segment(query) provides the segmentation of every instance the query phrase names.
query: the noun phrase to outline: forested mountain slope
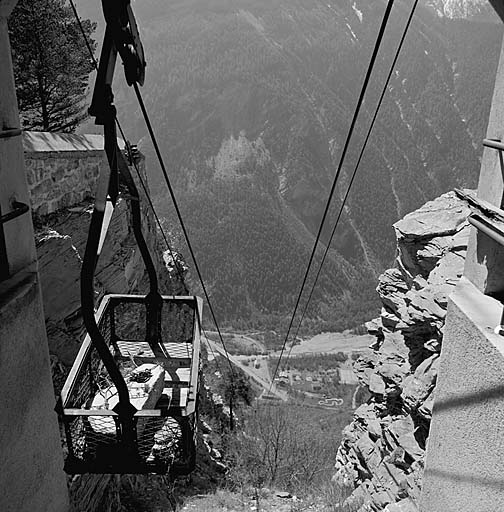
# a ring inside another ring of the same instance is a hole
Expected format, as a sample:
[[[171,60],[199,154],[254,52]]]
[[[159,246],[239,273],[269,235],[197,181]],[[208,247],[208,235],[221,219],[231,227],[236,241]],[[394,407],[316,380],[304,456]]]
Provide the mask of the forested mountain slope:
[[[291,310],[332,181],[385,6],[385,1],[311,0],[148,0],[134,4],[148,61],[144,94],[201,266],[215,300],[220,320],[244,325],[275,323]],[[475,186],[501,37],[501,27],[494,22],[443,18],[424,3],[418,10],[335,241],[309,316],[331,322],[324,327],[340,328],[356,324],[373,314],[375,276],[392,262],[396,251],[391,224],[428,200],[452,188]],[[334,205],[337,209],[368,124],[412,2],[399,0],[395,8]],[[141,139],[142,150],[148,154],[151,188],[158,206],[175,236],[174,217],[133,94],[123,86],[115,98],[130,139]]]

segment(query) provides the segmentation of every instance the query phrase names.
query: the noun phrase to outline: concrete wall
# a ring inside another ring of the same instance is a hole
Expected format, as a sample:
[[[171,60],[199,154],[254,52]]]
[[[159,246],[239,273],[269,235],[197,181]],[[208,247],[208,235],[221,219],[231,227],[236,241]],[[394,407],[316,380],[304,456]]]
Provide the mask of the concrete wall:
[[[503,307],[501,303],[483,294],[468,280],[463,278],[452,296],[447,316],[433,416],[427,448],[426,466],[420,508],[421,512],[502,512],[504,508],[504,337],[494,333],[495,326],[500,325]]]
[[[37,264],[31,215],[27,213],[4,225],[6,256],[8,260],[0,286],[0,508],[1,512],[63,512],[68,510],[68,497],[57,419],[54,409],[55,401],[52,384],[40,289],[38,281]],[[29,204],[29,196],[24,166],[21,136],[0,137],[0,207],[3,214],[12,210],[14,200]],[[8,37],[7,20],[17,0],[0,0],[0,113],[0,131],[19,128],[19,118],[13,78],[10,47]]]
[[[2,410],[0,417],[0,448],[1,458],[0,481],[0,511],[5,512],[62,512],[68,510],[68,502],[57,416],[54,411],[55,401],[50,373],[49,358],[37,272],[22,272],[0,285],[0,382]]]
[[[465,275],[483,292],[488,294],[502,292],[504,291],[504,267],[501,263],[504,259],[504,248],[485,235],[477,232],[474,228],[469,241],[465,269]],[[502,208],[504,204],[504,164],[503,155],[495,149],[484,147],[478,187],[478,197],[483,200],[498,208]],[[494,92],[486,137],[490,139],[504,140],[504,47],[503,45],[495,81]]]
[[[493,7],[497,13],[501,18],[504,22],[504,1],[502,0],[489,0]]]
[[[30,193],[32,210],[39,215],[44,215],[80,202],[89,197],[93,197],[96,187],[96,181],[100,171],[109,168],[103,148],[103,137],[99,135],[77,135],[40,132],[24,132],[23,141],[27,179]]]

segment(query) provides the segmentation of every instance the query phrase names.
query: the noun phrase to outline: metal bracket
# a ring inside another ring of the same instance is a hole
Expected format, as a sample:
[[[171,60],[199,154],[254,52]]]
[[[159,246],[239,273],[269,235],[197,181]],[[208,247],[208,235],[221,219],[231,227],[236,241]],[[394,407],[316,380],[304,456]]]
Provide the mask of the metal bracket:
[[[17,201],[13,201],[12,204],[13,210],[10,212],[0,217],[0,224],[2,225],[20,216],[29,211],[29,206],[23,203]]]
[[[143,49],[138,35],[138,31],[129,0],[101,0],[106,22],[105,32],[91,106],[87,112],[96,118],[95,123],[104,126],[104,148],[109,164],[108,169],[101,172],[81,272],[81,309],[86,329],[118,392],[119,402],[115,409],[122,423],[123,436],[133,449],[136,436],[135,425],[133,415],[136,410],[131,404],[127,385],[96,322],[94,311],[94,274],[103,236],[107,195],[115,206],[119,191],[119,175],[130,197],[131,221],[133,232],[149,277],[150,291],[145,302],[147,311],[146,318],[146,339],[156,357],[167,358],[167,353],[161,341],[161,316],[162,298],[159,293],[156,269],[142,232],[142,222],[139,195],[126,160],[117,143],[116,114],[112,85],[118,53],[122,59],[127,82],[130,86],[134,83],[143,84],[145,64]]]
[[[22,134],[22,130],[19,128],[14,128],[12,129],[5,129],[0,131],[0,139],[5,138],[10,138],[14,137],[19,136]]]
[[[503,214],[501,209],[500,211],[491,205],[492,211],[487,207],[484,212],[484,216],[477,213],[471,214],[468,219],[469,223],[475,227],[478,231],[483,233],[502,246],[504,246],[504,224],[502,222],[495,222],[495,220],[499,220],[499,215]],[[499,139],[483,139],[483,146],[496,150],[500,152],[504,151],[504,143]],[[464,198],[468,199],[471,204],[476,206],[481,210],[482,206],[477,198],[469,197],[464,193]],[[459,191],[456,192],[460,195]]]
[[[475,227],[481,232],[488,236],[500,245],[504,247],[504,226],[498,226],[494,223],[478,214],[471,214],[468,219],[469,223]]]
[[[130,0],[116,0],[111,2],[110,0],[102,0],[102,4],[105,18],[107,25],[111,30],[114,43],[114,48],[120,55],[123,61],[126,81],[129,86],[136,82],[143,86],[145,76],[145,69],[146,65],[143,47],[141,42],[137,25],[133,11],[131,7]]]
[[[3,225],[12,220],[13,220],[29,211],[29,206],[23,203],[14,200],[11,204],[13,209],[8,213],[1,215],[1,208],[0,211],[0,281],[4,281],[10,277],[9,269],[9,265]]]
[[[499,139],[484,139],[483,142],[483,146],[494,149],[500,151],[504,151],[504,143]]]

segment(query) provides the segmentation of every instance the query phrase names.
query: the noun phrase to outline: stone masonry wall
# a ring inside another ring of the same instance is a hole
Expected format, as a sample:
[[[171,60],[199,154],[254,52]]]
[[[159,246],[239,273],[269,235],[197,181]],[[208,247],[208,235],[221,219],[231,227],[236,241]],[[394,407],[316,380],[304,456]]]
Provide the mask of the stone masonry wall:
[[[335,480],[346,492],[345,510],[356,512],[415,512],[421,488],[426,441],[428,437],[448,298],[463,272],[469,228],[467,218],[470,212],[467,203],[453,191],[423,206],[394,225],[398,242],[398,254],[396,267],[385,271],[380,277],[377,290],[383,305],[381,317],[368,324],[369,333],[377,335],[369,353],[362,356],[355,362],[354,370],[361,384],[369,390],[372,397],[355,411],[353,422],[345,428],[337,455]]]
[[[81,152],[70,153],[64,152],[62,153],[51,153],[25,154],[25,159],[28,182],[32,200],[32,210],[39,215],[45,215],[80,202],[89,197],[94,189],[99,171],[104,164],[103,152],[96,152],[96,154],[88,154]]]
[[[24,132],[23,139],[25,154],[25,164],[31,200],[32,211],[39,216],[47,215],[61,209],[78,203],[93,196],[99,172],[108,166],[106,157],[103,150],[103,137],[96,135],[80,135],[58,134],[39,132]]]

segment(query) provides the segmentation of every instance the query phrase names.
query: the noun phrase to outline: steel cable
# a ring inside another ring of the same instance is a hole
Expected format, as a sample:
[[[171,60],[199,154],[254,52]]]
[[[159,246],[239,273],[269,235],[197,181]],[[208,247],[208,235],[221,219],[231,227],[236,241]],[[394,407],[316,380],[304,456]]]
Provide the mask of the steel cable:
[[[344,208],[349,195],[369,140],[376,121],[391,78],[396,65],[417,6],[419,0],[414,0],[409,16],[404,29],[388,74],[375,110],[356,164],[353,170],[351,178],[345,194],[339,209],[337,217],[315,278],[313,283],[301,317],[294,336],[294,341],[297,336],[311,299],[322,269],[330,248],[334,235],[336,231]],[[290,347],[288,354],[287,361],[291,353],[294,343]]]
[[[235,377],[233,365],[230,360],[228,351],[226,346],[205,284],[187,231],[171,182],[169,178],[163,158],[146,108],[139,88],[136,81],[133,86],[149,135],[153,144],[158,161],[160,166],[177,215],[181,227],[197,274],[211,314],[213,322],[217,330],[220,341],[224,349],[231,373],[231,378]]]
[[[283,342],[279,358],[273,376],[272,385],[277,374],[296,315],[299,305],[317,249],[330,206],[343,166],[345,159],[364,98],[381,44],[394,2],[394,0],[388,0],[373,51],[366,73],[353,116],[347,136],[332,185],[327,199],[326,204],[309,260],[296,301],[293,313],[291,317],[285,338]]]

